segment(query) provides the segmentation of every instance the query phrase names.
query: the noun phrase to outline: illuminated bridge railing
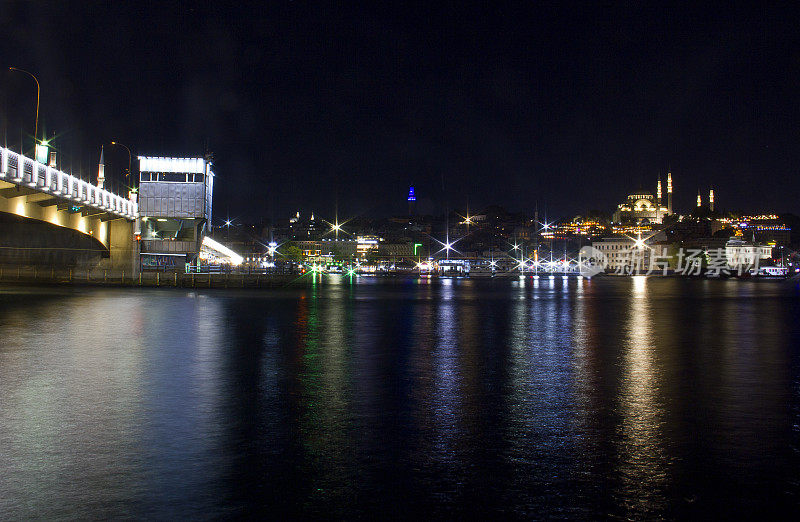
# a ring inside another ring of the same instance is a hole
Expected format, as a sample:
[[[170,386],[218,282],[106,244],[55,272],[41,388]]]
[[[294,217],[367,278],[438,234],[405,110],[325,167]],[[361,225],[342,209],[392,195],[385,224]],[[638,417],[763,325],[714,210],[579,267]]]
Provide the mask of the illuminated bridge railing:
[[[107,212],[129,220],[135,220],[138,216],[138,205],[125,198],[91,184],[64,172],[40,163],[0,146],[0,180],[6,181],[22,187],[27,187],[43,193],[49,193],[58,198],[75,202],[75,206],[84,206]]]

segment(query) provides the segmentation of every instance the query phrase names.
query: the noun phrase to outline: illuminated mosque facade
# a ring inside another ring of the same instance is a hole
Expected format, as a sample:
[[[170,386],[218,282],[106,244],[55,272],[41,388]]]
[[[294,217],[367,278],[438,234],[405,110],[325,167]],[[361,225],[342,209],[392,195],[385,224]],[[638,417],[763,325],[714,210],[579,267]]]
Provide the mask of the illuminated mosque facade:
[[[672,194],[673,190],[671,172],[667,174],[667,200],[665,206],[662,197],[662,183],[660,177],[658,180],[656,194],[655,198],[651,193],[644,191],[638,191],[629,195],[627,199],[624,203],[619,204],[617,209],[614,213],[612,218],[614,223],[634,224],[661,224],[664,218],[673,214],[672,199]]]

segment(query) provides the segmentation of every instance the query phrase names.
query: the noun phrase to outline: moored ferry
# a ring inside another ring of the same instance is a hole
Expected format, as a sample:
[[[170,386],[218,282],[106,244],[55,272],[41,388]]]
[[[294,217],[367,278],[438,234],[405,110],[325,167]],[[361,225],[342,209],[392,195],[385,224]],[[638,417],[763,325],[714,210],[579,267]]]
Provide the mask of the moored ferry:
[[[757,270],[755,269],[750,270],[750,275],[754,277],[781,278],[786,278],[788,275],[788,267],[772,266],[766,266],[764,267],[759,267]]]

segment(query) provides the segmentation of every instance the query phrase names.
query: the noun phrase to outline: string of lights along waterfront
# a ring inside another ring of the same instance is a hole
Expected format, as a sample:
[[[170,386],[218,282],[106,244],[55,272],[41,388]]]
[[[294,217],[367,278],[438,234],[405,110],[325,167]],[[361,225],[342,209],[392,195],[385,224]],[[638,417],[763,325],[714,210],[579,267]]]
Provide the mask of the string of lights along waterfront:
[[[313,2],[52,2],[5,0],[0,8],[0,440],[0,520],[596,520],[796,519],[800,506],[800,253],[798,98],[800,33],[787,6],[548,5],[527,2],[322,4]]]

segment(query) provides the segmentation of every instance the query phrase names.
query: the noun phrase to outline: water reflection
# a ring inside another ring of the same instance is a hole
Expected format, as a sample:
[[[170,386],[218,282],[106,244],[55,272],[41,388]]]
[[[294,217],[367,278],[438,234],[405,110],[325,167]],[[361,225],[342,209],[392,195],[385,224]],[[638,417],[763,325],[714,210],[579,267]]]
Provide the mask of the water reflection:
[[[632,298],[628,300],[628,316],[624,328],[623,347],[623,369],[619,400],[621,412],[620,469],[620,483],[617,493],[619,503],[627,517],[638,518],[649,514],[662,512],[666,506],[665,489],[669,481],[667,460],[662,443],[663,407],[657,395],[662,385],[656,360],[657,343],[651,326],[657,321],[650,304],[658,297],[649,293],[647,276],[632,276]]]
[[[456,308],[457,303],[453,299],[454,288],[451,280],[447,279],[438,296],[438,304],[436,312],[436,341],[433,347],[434,387],[432,399],[429,405],[433,409],[434,433],[430,434],[435,442],[431,450],[433,460],[439,463],[452,462],[457,454],[454,450],[457,444],[460,431],[463,430],[460,401],[464,398],[459,392],[461,378],[459,362],[458,328],[460,323]]]
[[[395,516],[436,518],[505,516],[511,518],[664,518],[753,513],[764,503],[787,507],[798,493],[797,421],[800,417],[797,296],[781,286],[756,287],[754,283],[635,278],[471,280],[386,280],[365,277],[355,285],[340,277],[322,277],[301,286],[265,292],[88,291],[54,295],[15,291],[12,299],[0,300],[0,398],[0,515],[6,518],[148,517],[152,518],[254,516],[295,518]]]

